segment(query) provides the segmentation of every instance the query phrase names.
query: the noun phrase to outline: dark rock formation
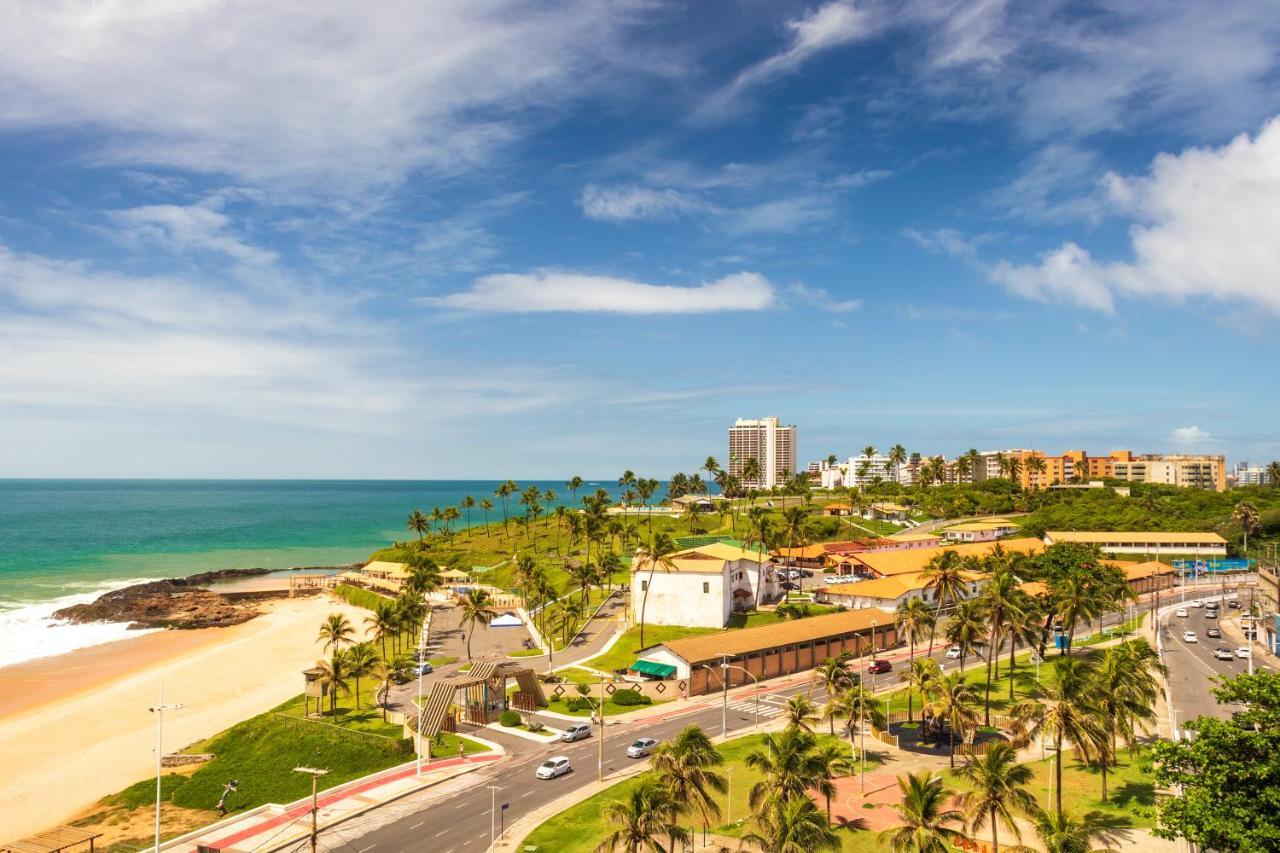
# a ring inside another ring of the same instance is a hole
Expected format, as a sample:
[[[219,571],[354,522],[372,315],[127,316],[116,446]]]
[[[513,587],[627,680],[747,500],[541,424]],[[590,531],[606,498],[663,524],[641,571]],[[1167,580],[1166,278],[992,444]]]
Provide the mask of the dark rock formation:
[[[232,601],[225,597],[202,588],[190,586],[187,578],[143,583],[106,593],[91,603],[74,605],[55,612],[54,618],[80,623],[105,621],[110,622],[129,622],[131,629],[154,628],[196,628],[229,626],[253,619],[260,612],[251,601]]]

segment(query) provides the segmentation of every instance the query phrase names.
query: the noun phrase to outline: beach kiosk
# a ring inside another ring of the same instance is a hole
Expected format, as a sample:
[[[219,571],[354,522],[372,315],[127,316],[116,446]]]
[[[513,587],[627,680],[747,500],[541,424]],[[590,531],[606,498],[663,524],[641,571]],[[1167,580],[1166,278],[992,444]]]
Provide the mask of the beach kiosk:
[[[501,712],[513,706],[519,710],[530,712],[547,704],[541,685],[532,669],[519,663],[506,661],[479,660],[474,663],[470,672],[463,673],[434,682],[422,708],[423,736],[433,737],[441,731],[455,731],[458,724],[482,726],[497,720]],[[508,700],[507,685],[509,678],[516,681],[517,689]]]

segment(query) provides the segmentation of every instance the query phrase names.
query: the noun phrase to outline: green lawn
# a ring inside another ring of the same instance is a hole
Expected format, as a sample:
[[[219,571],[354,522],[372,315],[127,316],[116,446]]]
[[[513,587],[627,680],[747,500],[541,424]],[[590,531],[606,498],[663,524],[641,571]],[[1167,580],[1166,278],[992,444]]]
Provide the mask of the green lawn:
[[[633,627],[623,634],[608,652],[585,662],[587,666],[607,672],[630,666],[636,659],[636,655],[640,648],[640,627]],[[644,646],[647,647],[677,639],[714,633],[721,629],[657,625],[646,625],[644,629]]]
[[[640,776],[616,784],[558,814],[542,824],[526,840],[524,844],[559,853],[591,853],[610,830],[600,814],[603,804],[624,797]],[[759,773],[745,766],[745,756],[759,747],[762,735],[749,735],[728,741],[718,747],[726,762],[721,769],[731,780],[733,815],[727,814],[729,796],[715,797],[726,824],[712,829],[717,833],[736,837],[752,830],[750,822],[744,822],[749,813],[748,798],[751,787],[761,780]],[[847,834],[844,851],[874,851],[874,832],[851,832]],[[847,750],[847,741],[821,733],[818,745],[831,740]],[[875,766],[874,760],[868,760],[868,770]]]
[[[387,604],[392,603],[393,599],[375,592],[347,584],[340,584],[333,589],[334,594],[348,603],[371,611],[376,609],[379,604]]]
[[[789,620],[785,619],[772,610],[765,611],[754,611],[743,614],[732,614],[728,628],[748,628],[781,623]],[[803,603],[808,605],[808,617],[823,615],[835,612],[839,609],[833,606],[818,605],[802,601],[793,596],[792,603],[796,604]]]

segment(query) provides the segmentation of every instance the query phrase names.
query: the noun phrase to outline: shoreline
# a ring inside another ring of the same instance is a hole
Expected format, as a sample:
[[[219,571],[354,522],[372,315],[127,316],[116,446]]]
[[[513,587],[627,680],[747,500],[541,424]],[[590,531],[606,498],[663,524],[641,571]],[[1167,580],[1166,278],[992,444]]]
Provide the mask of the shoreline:
[[[11,770],[0,782],[0,841],[15,839],[63,822],[107,796],[154,773],[155,723],[149,709],[163,681],[165,702],[186,705],[165,718],[164,752],[171,754],[284,702],[302,692],[301,672],[321,656],[315,633],[328,612],[345,612],[360,631],[366,612],[325,595],[268,602],[258,617],[231,627],[157,631],[61,654],[0,666],[0,765]]]

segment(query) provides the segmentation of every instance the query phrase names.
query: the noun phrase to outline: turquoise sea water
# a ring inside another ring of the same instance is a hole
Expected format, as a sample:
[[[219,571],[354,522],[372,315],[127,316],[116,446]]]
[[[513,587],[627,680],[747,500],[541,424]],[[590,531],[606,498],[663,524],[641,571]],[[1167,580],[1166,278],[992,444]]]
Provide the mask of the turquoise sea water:
[[[410,510],[457,505],[466,495],[495,501],[491,519],[501,518],[494,481],[266,481],[0,480],[0,665],[29,656],[24,649],[34,635],[47,647],[51,634],[31,632],[47,625],[52,610],[135,580],[182,576],[211,569],[345,564],[365,559],[372,550],[414,535],[404,525]],[[563,482],[529,481],[569,502]],[[54,645],[59,652],[68,641],[84,646],[66,631]],[[472,511],[472,523],[482,522],[479,508]],[[602,481],[598,485],[614,491],[617,484]]]

